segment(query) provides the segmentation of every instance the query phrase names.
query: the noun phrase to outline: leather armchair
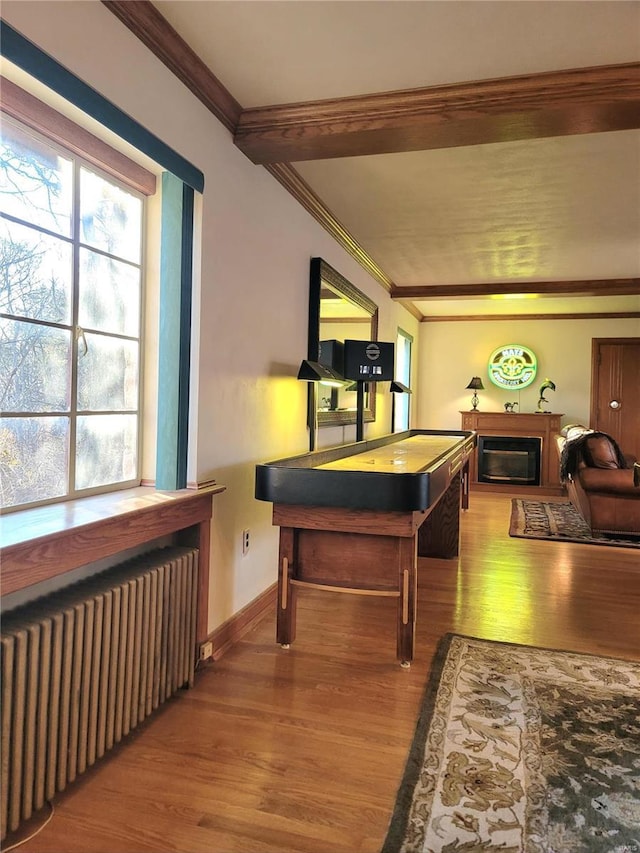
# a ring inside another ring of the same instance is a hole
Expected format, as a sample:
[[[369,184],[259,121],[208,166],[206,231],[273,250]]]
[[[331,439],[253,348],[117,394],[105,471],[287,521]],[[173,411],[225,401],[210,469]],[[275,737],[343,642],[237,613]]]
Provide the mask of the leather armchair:
[[[640,486],[637,482],[638,468],[633,457],[625,457],[612,437],[583,427],[572,426],[562,430],[565,435],[556,436],[556,441],[560,456],[560,474],[570,500],[582,515],[594,534],[640,536]]]

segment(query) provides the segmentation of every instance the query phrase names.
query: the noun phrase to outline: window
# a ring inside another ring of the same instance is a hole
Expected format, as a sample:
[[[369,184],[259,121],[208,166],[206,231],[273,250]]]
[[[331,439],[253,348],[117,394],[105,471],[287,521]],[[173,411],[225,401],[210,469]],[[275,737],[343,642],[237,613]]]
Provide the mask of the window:
[[[145,370],[153,374],[152,384],[146,383],[147,397],[152,385],[158,389],[154,435],[145,448],[146,470],[142,473],[149,481],[155,475],[156,488],[172,490],[185,488],[187,484],[188,430],[190,393],[190,347],[195,193],[204,193],[204,173],[142,125],[15,30],[5,20],[0,20],[0,53],[3,59],[2,94],[0,109],[3,115],[12,118],[83,159],[88,169],[116,177],[115,185],[120,183],[147,198],[156,194],[158,173],[162,170],[162,191],[152,202],[161,205],[161,234],[152,235],[160,262],[157,281],[160,292],[157,322],[162,332],[157,343],[158,369],[149,371],[150,358],[145,358]],[[63,98],[64,115],[26,91],[33,85],[44,88],[53,101]],[[75,115],[78,110],[97,131],[97,136],[75,123],[68,115],[68,106]],[[119,141],[116,149],[103,140],[115,136]],[[21,87],[8,78],[16,73],[20,76]],[[149,456],[156,446],[155,471]],[[147,412],[145,435],[149,432],[149,412]],[[124,150],[136,152],[131,160]],[[0,441],[0,466],[3,447]],[[3,475],[0,467],[0,486]]]
[[[411,351],[413,338],[408,334],[398,327],[396,346],[396,364],[395,377],[410,389],[411,385]],[[392,395],[395,397],[393,431],[397,432],[409,429],[410,421],[410,394],[406,393]]]
[[[3,118],[0,141],[0,479],[2,504],[5,508],[45,502],[135,483],[138,478],[143,226],[144,196],[16,121]]]

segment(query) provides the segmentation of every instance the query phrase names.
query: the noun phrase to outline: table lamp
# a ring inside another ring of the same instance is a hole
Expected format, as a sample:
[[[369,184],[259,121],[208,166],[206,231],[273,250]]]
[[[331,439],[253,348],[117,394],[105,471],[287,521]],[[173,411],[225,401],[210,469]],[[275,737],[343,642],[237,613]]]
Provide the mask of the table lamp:
[[[485,390],[481,378],[477,376],[474,376],[465,388],[473,390],[472,403],[472,407],[471,411],[477,411],[479,399],[477,395],[477,390]]]
[[[303,360],[300,366],[297,379],[309,382],[308,407],[309,445],[310,452],[315,450],[317,429],[317,383],[338,389],[346,384],[342,376],[332,368],[318,362]]]

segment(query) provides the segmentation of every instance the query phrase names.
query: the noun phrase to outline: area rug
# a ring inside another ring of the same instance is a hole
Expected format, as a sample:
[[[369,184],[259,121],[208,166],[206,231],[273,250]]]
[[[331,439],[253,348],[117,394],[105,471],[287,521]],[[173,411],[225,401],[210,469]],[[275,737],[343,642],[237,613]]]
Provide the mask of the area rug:
[[[640,548],[640,538],[593,536],[590,529],[578,511],[568,502],[547,502],[530,500],[512,499],[512,508],[509,535],[513,537],[554,540],[623,547]]]
[[[446,634],[437,653],[403,779],[382,853],[487,853],[627,853],[640,850],[640,663],[482,640]]]

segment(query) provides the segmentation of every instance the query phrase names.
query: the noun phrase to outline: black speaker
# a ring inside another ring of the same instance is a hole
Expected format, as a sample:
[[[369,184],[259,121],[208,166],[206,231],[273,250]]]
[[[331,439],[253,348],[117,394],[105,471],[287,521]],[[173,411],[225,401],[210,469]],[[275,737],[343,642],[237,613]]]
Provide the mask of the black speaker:
[[[344,375],[344,346],[343,342],[336,340],[325,340],[319,342],[319,355],[318,360],[320,364],[330,367],[341,375]]]
[[[394,376],[394,344],[386,342],[350,340],[344,340],[344,378],[354,381],[391,381]]]

